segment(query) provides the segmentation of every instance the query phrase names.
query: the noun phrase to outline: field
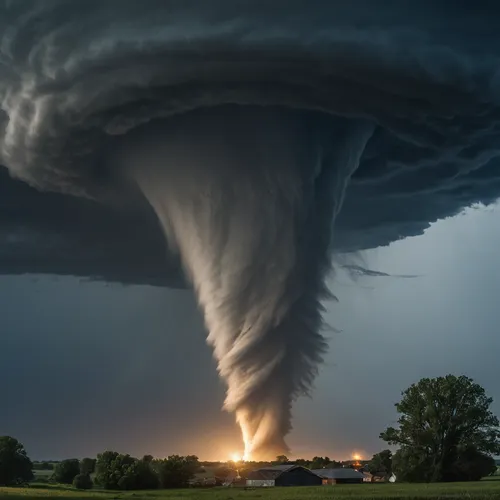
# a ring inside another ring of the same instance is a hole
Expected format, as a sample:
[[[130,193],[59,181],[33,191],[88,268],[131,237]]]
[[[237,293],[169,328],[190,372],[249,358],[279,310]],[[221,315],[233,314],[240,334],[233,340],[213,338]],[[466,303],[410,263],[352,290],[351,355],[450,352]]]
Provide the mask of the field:
[[[437,484],[431,485],[387,484],[340,485],[334,486],[291,488],[277,488],[246,490],[241,488],[220,488],[173,490],[134,492],[110,492],[94,491],[86,493],[62,486],[19,488],[0,488],[0,498],[8,500],[35,500],[51,498],[58,500],[93,500],[97,499],[106,500],[212,500],[331,500],[363,500],[402,499],[409,500],[413,499],[456,500],[460,499],[477,500],[487,500],[500,499],[500,480],[487,480],[475,483]]]

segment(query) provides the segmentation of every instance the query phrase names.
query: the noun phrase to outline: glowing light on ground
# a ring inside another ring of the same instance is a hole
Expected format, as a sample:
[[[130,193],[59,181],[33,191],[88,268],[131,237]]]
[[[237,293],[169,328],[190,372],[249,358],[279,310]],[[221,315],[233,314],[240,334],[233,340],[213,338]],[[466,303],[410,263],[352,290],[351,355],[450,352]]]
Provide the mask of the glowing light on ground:
[[[362,456],[360,454],[356,453],[355,453],[352,455],[352,459],[356,461],[358,461],[362,460]]]
[[[244,460],[244,458],[240,453],[236,452],[234,453],[232,453],[231,456],[230,460],[233,462],[239,462]]]

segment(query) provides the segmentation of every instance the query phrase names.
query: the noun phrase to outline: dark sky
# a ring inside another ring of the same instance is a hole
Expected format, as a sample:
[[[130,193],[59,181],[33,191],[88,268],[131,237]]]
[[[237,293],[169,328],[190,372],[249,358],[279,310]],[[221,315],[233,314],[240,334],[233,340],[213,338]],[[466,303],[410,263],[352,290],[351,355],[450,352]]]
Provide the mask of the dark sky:
[[[231,415],[220,411],[224,395],[209,348],[205,345],[202,321],[190,292],[146,287],[109,286],[66,278],[37,278],[28,276],[0,278],[0,328],[3,340],[0,363],[4,402],[0,416],[0,434],[12,434],[23,442],[33,459],[54,459],[95,454],[108,448],[137,455],[147,453],[162,456],[173,453],[195,453],[204,459],[225,459],[232,450],[241,448],[239,433]],[[355,284],[340,272],[332,287],[341,302],[328,305],[327,321],[343,331],[332,335],[330,350],[311,399],[301,399],[295,406],[294,430],[289,441],[294,454],[304,456],[323,454],[344,459],[356,450],[367,456],[381,449],[378,433],[397,419],[393,406],[403,389],[421,377],[451,373],[471,376],[495,398],[494,410],[500,415],[500,391],[498,387],[498,353],[500,349],[498,298],[500,291],[500,228],[497,223],[500,209],[480,209],[436,223],[424,236],[408,239],[365,254],[369,267],[392,273],[423,275],[413,279],[381,278],[360,278]]]

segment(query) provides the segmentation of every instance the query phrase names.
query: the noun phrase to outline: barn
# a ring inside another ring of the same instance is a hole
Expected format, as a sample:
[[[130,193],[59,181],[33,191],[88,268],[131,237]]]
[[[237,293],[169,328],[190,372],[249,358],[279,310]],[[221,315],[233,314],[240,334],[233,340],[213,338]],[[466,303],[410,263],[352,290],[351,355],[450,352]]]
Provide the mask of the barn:
[[[290,464],[285,465],[271,466],[255,470],[250,472],[247,477],[246,485],[252,487],[287,486],[316,486],[322,484],[322,478],[310,470],[301,466]]]
[[[311,471],[322,478],[322,484],[326,485],[331,484],[362,484],[364,480],[364,476],[362,473],[350,468],[337,468],[329,469],[326,468],[322,469],[315,469]]]

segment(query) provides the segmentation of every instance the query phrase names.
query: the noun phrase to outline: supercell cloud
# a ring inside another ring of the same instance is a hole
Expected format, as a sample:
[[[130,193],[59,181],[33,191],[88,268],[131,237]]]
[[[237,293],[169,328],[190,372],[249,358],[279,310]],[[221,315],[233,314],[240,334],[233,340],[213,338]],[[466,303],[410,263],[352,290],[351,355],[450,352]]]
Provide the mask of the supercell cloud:
[[[288,451],[284,438],[290,429],[292,401],[310,388],[325,348],[320,301],[328,296],[324,281],[335,253],[355,252],[421,233],[432,221],[455,214],[474,203],[493,203],[500,195],[499,137],[500,117],[500,42],[497,30],[498,9],[493,2],[399,1],[183,1],[46,0],[18,2],[5,0],[0,7],[0,163],[6,167],[0,174],[0,273],[36,272],[74,275],[109,281],[183,286],[180,265],[195,291],[204,316],[219,371],[228,386],[225,408],[236,413],[248,453],[257,459]]]

